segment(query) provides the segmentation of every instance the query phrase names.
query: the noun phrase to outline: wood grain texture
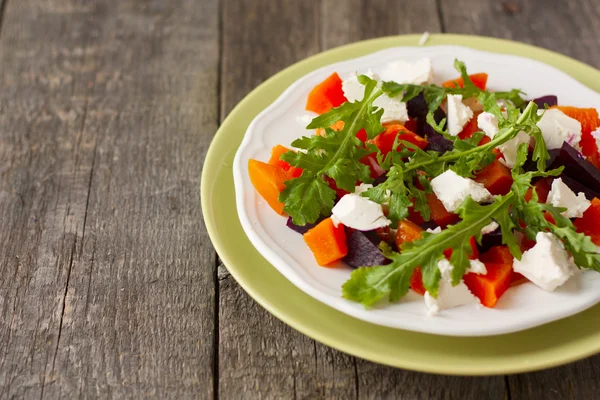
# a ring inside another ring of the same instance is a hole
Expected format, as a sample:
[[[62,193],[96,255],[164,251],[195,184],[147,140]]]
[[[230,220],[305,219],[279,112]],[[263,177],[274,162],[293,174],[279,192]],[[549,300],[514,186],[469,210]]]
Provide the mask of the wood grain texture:
[[[9,3],[0,40],[0,161],[0,199],[1,237],[5,245],[0,250],[0,274],[13,278],[0,280],[0,355],[0,398],[119,397],[144,398],[212,397],[215,255],[201,220],[198,191],[202,159],[217,125],[218,40],[217,1],[146,1],[88,1],[24,2]]]
[[[599,40],[600,30],[600,2],[593,0],[515,0],[493,1],[465,0],[440,0],[443,22],[447,32],[473,34],[505,38],[529,43],[562,53],[595,66],[600,66]]]
[[[382,366],[367,361],[359,360],[357,363],[359,398],[374,399],[396,399],[401,400],[424,399],[445,399],[478,400],[482,399],[491,400],[504,400],[506,396],[504,377],[458,377],[444,376],[413,372]]]
[[[343,399],[355,397],[355,370],[352,358],[318,344],[278,320],[252,300],[225,271],[221,269],[219,291],[219,377],[218,396],[224,399],[255,398],[338,398]],[[224,116],[244,96],[261,82],[283,68],[318,51],[319,11],[311,2],[293,1],[276,3],[266,0],[225,0],[223,4],[223,37],[221,106]]]
[[[435,0],[406,1],[388,0],[323,0],[321,4],[320,39],[322,50],[333,48],[342,45],[362,40],[385,36],[414,33],[433,32],[439,32],[441,28]]]
[[[600,68],[600,3],[594,0],[552,1],[537,0],[533,1],[517,0],[498,2],[471,0],[441,0],[441,10],[444,25],[448,32],[474,34],[505,38],[529,43],[562,53],[591,64]],[[600,370],[600,355],[566,366],[539,372],[509,376],[507,380],[511,400],[532,399],[589,399],[596,398],[600,392],[600,382],[595,378]]]

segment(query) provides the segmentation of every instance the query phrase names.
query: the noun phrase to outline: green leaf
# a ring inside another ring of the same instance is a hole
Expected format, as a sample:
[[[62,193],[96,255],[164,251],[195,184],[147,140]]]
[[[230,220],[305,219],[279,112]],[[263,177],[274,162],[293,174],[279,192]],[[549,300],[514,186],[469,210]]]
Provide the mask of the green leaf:
[[[497,99],[501,99],[507,101],[511,103],[516,107],[520,109],[524,109],[528,103],[520,96],[525,93],[518,89],[512,89],[511,91],[505,92],[494,92]]]
[[[279,200],[285,204],[284,211],[291,215],[295,224],[302,225],[316,221],[320,215],[329,213],[334,204],[336,193],[321,177],[317,178],[303,175],[298,178],[286,182],[286,187],[280,195]]]
[[[429,111],[426,117],[426,122],[437,132],[443,135],[447,138],[449,137],[448,131],[445,127],[447,119],[443,118],[438,124],[435,120],[434,113],[431,111]]]
[[[432,296],[436,296],[439,286],[439,281],[441,277],[437,263],[443,256],[444,250],[451,248],[453,252],[453,257],[461,263],[456,268],[456,276],[460,275],[460,271],[465,265],[463,258],[468,259],[471,250],[470,246],[465,246],[471,236],[480,237],[482,228],[504,213],[508,213],[510,207],[515,201],[514,193],[503,196],[497,196],[492,204],[486,205],[480,205],[468,198],[461,204],[458,211],[463,220],[436,234],[423,233],[423,237],[415,242],[405,244],[402,248],[400,253],[389,252],[385,255],[392,261],[389,265],[357,269],[351,274],[351,278],[343,286],[343,296],[348,299],[359,302],[369,307],[387,295],[392,302],[408,290],[410,276],[416,266],[421,266],[423,274],[423,284]]]
[[[323,180],[323,174],[333,179],[338,187],[352,192],[357,181],[368,183],[372,181],[368,167],[360,163],[360,159],[370,153],[355,135],[363,127],[371,138],[384,130],[379,121],[383,111],[373,106],[373,101],[383,93],[377,86],[377,82],[361,74],[358,79],[365,87],[363,100],[353,103],[347,102],[312,120],[307,129],[322,128],[326,131],[324,136],[316,135],[295,140],[291,145],[302,150],[296,153],[290,151],[281,157],[291,165],[304,169],[300,177],[286,182],[286,188],[280,195],[279,200],[284,203],[284,211],[288,213],[296,224],[303,225],[316,221],[320,215],[330,215],[336,192]],[[334,131],[328,127],[341,119],[345,123],[341,131]]]

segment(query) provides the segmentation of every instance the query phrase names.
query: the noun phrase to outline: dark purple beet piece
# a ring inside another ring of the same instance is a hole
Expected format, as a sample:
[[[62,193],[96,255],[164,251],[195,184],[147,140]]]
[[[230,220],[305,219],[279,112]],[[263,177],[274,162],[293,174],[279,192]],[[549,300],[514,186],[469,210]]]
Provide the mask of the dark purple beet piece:
[[[502,240],[502,236],[500,227],[494,231],[490,233],[483,235],[482,236],[481,244],[477,244],[478,250],[482,253],[488,251],[491,247],[503,245]]]
[[[577,194],[580,192],[583,192],[588,200],[592,200],[596,197],[600,198],[600,193],[593,190],[587,186],[583,184],[564,174],[561,175],[563,183],[569,187],[573,191]]]
[[[560,153],[561,149],[553,149],[548,151],[550,158],[546,163],[547,167],[554,165]],[[525,163],[523,167],[524,171],[536,171],[537,169],[537,161],[533,161],[531,158],[531,154],[530,152],[530,156]]]
[[[565,142],[562,147],[558,156],[551,165],[551,168],[557,168],[564,165],[563,175],[575,180],[588,188],[594,192],[600,192],[600,171],[590,162],[585,159],[584,156],[571,146]]]
[[[347,238],[348,253],[342,260],[352,267],[357,268],[363,266],[374,266],[387,264],[389,261],[383,254],[379,248],[367,237],[364,232],[358,231],[353,231]]]
[[[432,150],[443,154],[453,148],[453,142],[452,142],[436,132],[432,132],[434,133],[428,135],[427,140],[428,140],[428,144],[425,150]]]
[[[288,219],[286,225],[289,228],[301,234],[303,234],[307,232],[307,231],[311,229],[324,219],[321,217],[314,223],[307,223],[306,225],[302,226],[293,223],[292,218],[293,217],[288,217]]]
[[[368,231],[359,231],[361,232],[376,246],[378,246],[383,239],[380,237],[376,230],[372,230]],[[351,229],[346,229],[346,233],[348,237],[349,236],[355,231]]]
[[[421,119],[425,120],[428,111],[427,104],[424,97],[423,93],[419,94],[412,99],[407,102],[407,111],[410,118],[417,119]]]
[[[422,136],[427,137],[431,135],[440,135],[427,123],[426,118],[421,118],[417,120],[417,129],[418,133]],[[442,109],[438,108],[434,113],[434,118],[435,122],[439,124],[442,120],[442,119],[446,118],[446,113]]]
[[[540,109],[544,109],[546,104],[550,107],[558,105],[557,96],[553,95],[547,95],[545,96],[539,97],[532,100]]]
[[[429,219],[431,220],[424,222],[419,226],[424,230],[430,229],[432,230],[438,227],[439,226],[433,219]]]
[[[382,174],[374,180],[372,184],[373,186],[377,186],[382,183],[386,181],[387,179],[387,174]]]

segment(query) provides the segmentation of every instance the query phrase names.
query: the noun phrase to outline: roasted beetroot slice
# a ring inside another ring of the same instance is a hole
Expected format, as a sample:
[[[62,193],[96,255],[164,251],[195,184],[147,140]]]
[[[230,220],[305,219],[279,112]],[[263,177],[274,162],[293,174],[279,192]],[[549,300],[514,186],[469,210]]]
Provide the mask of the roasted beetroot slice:
[[[550,107],[557,106],[558,104],[557,96],[553,95],[545,95],[547,96],[542,96],[534,99],[532,100],[540,109],[544,109],[546,104]]]
[[[321,217],[314,223],[307,223],[307,224],[303,226],[299,225],[293,223],[292,218],[293,217],[288,217],[288,219],[286,225],[289,228],[301,234],[303,234],[307,232],[307,231],[311,229],[324,219]]]
[[[549,167],[556,164],[556,161],[559,155],[560,155],[561,149],[551,149],[553,150],[548,150],[549,156],[550,154],[550,158],[546,163],[547,167]],[[530,151],[530,155],[522,168],[526,171],[535,171],[538,169],[537,166],[537,161],[533,161],[531,156],[531,152]]]
[[[571,146],[565,142],[562,147],[558,156],[550,166],[552,168],[564,167],[563,175],[576,181],[585,186],[592,192],[600,192],[600,170],[599,170],[581,154]]]
[[[349,234],[347,234],[347,241],[348,253],[342,260],[355,269],[362,266],[368,266],[385,265],[390,261],[384,256],[382,252],[364,232],[354,230]]]
[[[502,236],[501,229],[497,228],[496,230],[490,233],[483,235],[482,236],[481,244],[477,244],[477,247],[480,253],[483,253],[487,251],[491,248],[495,246],[499,246],[503,245],[502,240]]]
[[[425,120],[428,110],[427,104],[424,97],[423,93],[419,94],[407,102],[407,111],[410,118],[417,119],[421,119]]]
[[[436,132],[430,133],[427,138],[428,140],[428,145],[425,150],[432,150],[437,152],[443,154],[453,148],[453,142],[452,142]]]

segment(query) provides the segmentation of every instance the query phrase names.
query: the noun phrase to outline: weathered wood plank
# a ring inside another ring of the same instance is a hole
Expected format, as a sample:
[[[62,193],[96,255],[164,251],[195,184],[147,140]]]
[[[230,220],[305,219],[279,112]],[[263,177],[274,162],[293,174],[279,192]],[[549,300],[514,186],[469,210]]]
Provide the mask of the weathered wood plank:
[[[600,22],[600,3],[594,0],[576,0],[565,2],[550,2],[543,0],[534,0],[530,1],[520,0],[494,1],[462,0],[441,0],[441,12],[447,32],[485,35],[510,39],[529,43],[565,54],[595,66],[600,66],[599,42]]]
[[[219,325],[220,329],[219,352],[219,397],[224,399],[257,398],[277,399],[282,398],[355,398],[355,370],[352,358],[318,344],[284,324],[264,310],[245,293],[230,276],[220,280],[220,312]]]
[[[219,325],[219,397],[227,399],[242,398],[355,398],[355,377],[352,359],[318,344],[282,323],[259,306],[223,271],[220,282]],[[299,1],[280,3],[275,8],[270,0],[225,0],[223,4],[222,107],[224,115],[254,87],[279,70],[318,51],[318,9],[311,2]]]
[[[5,246],[0,250],[0,272],[15,279],[0,281],[0,308],[5,324],[0,324],[0,397],[155,397],[159,398],[212,397],[215,256],[201,221],[198,191],[202,158],[217,125],[218,39],[218,1],[152,1],[100,1],[10,2],[0,40],[1,101],[0,114],[0,157],[2,164],[0,187],[0,215]]]
[[[439,32],[441,28],[435,0],[411,1],[377,0],[372,1],[364,0],[324,0],[321,4],[321,20],[320,29],[321,44],[323,50],[362,40],[385,36],[414,33],[433,32]]]
[[[504,377],[456,377],[435,375],[406,371],[382,366],[358,359],[357,365],[358,377],[359,398],[378,399],[396,399],[401,400],[424,399],[450,399],[473,400],[485,399],[494,400],[501,400],[506,399]]]
[[[32,2],[12,2],[5,11],[0,42],[0,227],[0,239],[3,244],[0,248],[0,397],[41,397],[45,382],[54,364],[65,303],[64,299],[76,250],[77,240],[82,234],[93,152],[82,140],[81,129],[84,120],[85,100],[89,91],[86,82],[90,75],[86,68],[84,46],[90,35],[85,28],[89,22],[86,5],[70,4],[59,13],[51,12],[52,4],[36,5]],[[69,19],[72,32],[82,32],[82,35],[64,34],[64,22]]]
[[[543,0],[527,1],[482,2],[475,0],[441,0],[441,11],[447,32],[475,34],[500,37],[526,42],[560,52],[600,68],[600,4],[593,0],[579,0],[564,2],[553,7]],[[525,399],[554,399],[595,398],[600,391],[600,383],[595,378],[600,367],[600,355],[563,367],[533,373],[508,376],[509,389],[512,400]]]

